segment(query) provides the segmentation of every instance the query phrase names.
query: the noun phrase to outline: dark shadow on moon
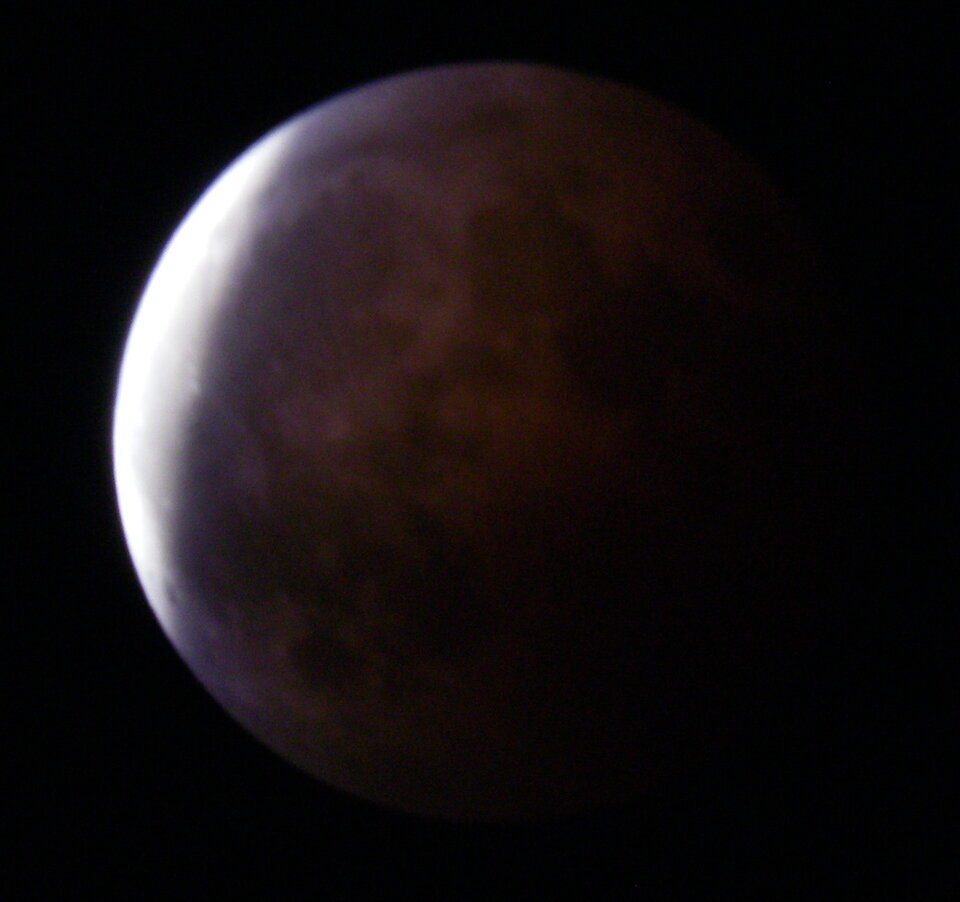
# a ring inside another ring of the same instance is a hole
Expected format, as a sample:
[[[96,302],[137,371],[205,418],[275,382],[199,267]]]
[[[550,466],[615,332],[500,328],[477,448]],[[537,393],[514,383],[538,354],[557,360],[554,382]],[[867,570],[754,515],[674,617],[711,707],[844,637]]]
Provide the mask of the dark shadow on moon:
[[[846,438],[847,389],[837,337],[827,340],[819,275],[771,187],[715,135],[644,96],[542,70],[526,87],[516,69],[468,69],[439,76],[439,97],[459,84],[486,98],[451,124],[425,100],[430,75],[356,96],[357,109],[396,88],[400,101],[382,121],[357,120],[358,138],[330,139],[303,118],[268,189],[253,191],[225,254],[237,257],[218,295],[187,298],[216,306],[216,322],[189,348],[171,341],[159,359],[157,383],[193,364],[195,389],[150,437],[170,468],[143,490],[158,500],[172,638],[198,677],[242,724],[298,766],[355,794],[428,815],[509,819],[614,804],[721,759],[741,726],[762,718],[826,621],[846,471],[835,459]],[[531,135],[555,140],[587,129],[558,102],[567,93],[599,102],[583,112],[596,119],[598,150],[531,147]],[[473,148],[482,180],[461,169],[463,148]],[[739,774],[690,780],[750,786]],[[351,112],[349,97],[319,119]]]

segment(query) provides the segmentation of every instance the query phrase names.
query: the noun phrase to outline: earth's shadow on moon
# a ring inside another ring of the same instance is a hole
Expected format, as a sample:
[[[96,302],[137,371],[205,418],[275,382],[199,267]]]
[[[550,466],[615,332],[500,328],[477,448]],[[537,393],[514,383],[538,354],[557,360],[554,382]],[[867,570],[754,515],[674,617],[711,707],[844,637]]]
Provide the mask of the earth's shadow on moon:
[[[544,811],[608,806],[583,822],[673,823],[680,842],[694,823],[749,823],[792,779],[800,731],[770,713],[804,706],[777,696],[804,668],[806,630],[831,604],[819,582],[844,544],[838,492],[851,463],[834,460],[850,395],[834,381],[845,349],[839,335],[824,339],[817,286],[770,185],[726,143],[682,114],[625,89],[542,69],[470,68],[410,76],[337,101],[270,146],[284,158],[282,176],[231,196],[234,215],[204,234],[214,250],[185,270],[162,264],[143,307],[160,311],[170,285],[183,310],[161,341],[141,323],[127,355],[143,369],[121,388],[117,447],[128,511],[153,510],[129,537],[152,602],[179,652],[221,704],[269,746],[335,786],[424,814],[524,820]],[[724,764],[701,748],[743,717],[749,742]],[[451,126],[446,98],[468,88],[478,94]],[[589,127],[566,111],[572,97],[586,105]],[[609,809],[636,792],[642,808]],[[582,829],[566,818],[548,830]]]

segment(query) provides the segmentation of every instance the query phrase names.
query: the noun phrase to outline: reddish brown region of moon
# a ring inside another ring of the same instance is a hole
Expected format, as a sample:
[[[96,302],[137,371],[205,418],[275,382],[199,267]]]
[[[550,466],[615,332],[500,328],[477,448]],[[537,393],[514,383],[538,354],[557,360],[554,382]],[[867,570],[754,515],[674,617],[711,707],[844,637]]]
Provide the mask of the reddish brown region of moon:
[[[458,818],[526,817],[618,803],[675,782],[732,734],[761,698],[781,650],[798,641],[816,589],[817,540],[831,430],[824,428],[830,354],[820,318],[822,294],[806,248],[773,188],[746,159],[702,123],[636,89],[547,67],[498,63],[442,67],[376,82],[317,106],[273,131],[237,161],[198,202],[163,253],[138,309],[121,370],[113,435],[118,492],[130,552],[158,621],[192,671],[231,715],[276,752],[333,786],[412,812]]]

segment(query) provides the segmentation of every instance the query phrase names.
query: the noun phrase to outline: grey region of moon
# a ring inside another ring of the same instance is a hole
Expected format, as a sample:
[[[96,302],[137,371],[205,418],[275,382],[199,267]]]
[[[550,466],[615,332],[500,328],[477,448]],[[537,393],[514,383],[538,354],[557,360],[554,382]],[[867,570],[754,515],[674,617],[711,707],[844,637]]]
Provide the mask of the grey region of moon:
[[[194,674],[234,719],[283,757],[335,787],[412,812],[454,818],[517,818],[616,804],[670,784],[734,733],[761,692],[773,660],[801,634],[816,540],[820,375],[816,286],[808,253],[766,177],[710,129],[648,94],[607,81],[542,66],[490,62],[423,70],[366,85],[312,108],[269,133],[229,167],[192,209],[163,252],[139,305],[123,358],[114,419],[114,463],[123,526],[141,583],[163,629]]]

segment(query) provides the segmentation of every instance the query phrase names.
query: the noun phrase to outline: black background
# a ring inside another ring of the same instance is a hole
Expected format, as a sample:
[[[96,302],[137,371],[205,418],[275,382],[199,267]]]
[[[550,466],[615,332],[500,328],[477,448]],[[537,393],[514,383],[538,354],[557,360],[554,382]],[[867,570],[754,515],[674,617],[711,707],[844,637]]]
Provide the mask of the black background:
[[[9,221],[15,273],[7,303],[12,412],[8,440],[17,454],[7,482],[13,499],[6,638],[13,656],[5,689],[16,705],[5,743],[14,750],[7,818],[15,827],[14,867],[0,870],[6,898],[96,891],[124,897],[207,898],[713,898],[727,892],[772,899],[843,898],[886,891],[897,878],[910,881],[910,898],[937,898],[946,890],[957,830],[944,745],[947,717],[936,697],[947,659],[944,526],[953,510],[946,463],[948,254],[944,147],[953,113],[948,88],[950,19],[921,6],[832,6],[830,14],[786,13],[772,3],[766,16],[738,16],[729,9],[652,11],[637,3],[615,14],[607,1],[546,9],[519,5],[406,5],[394,11],[362,5],[310,4],[309,14],[267,3],[237,3],[215,15],[196,6],[134,5],[117,14],[86,3],[61,5],[13,19],[4,41],[15,102],[6,144],[16,205]],[[209,181],[248,144],[288,116],[340,90],[409,68],[478,59],[514,59],[558,64],[627,81],[687,108],[755,157],[792,198],[821,243],[866,358],[876,417],[865,445],[861,554],[833,632],[814,653],[817,665],[785,699],[781,718],[722,771],[695,776],[681,795],[564,822],[511,826],[455,825],[418,820],[351,800],[296,772],[253,741],[203,692],[166,642],[146,605],[126,553],[115,506],[109,444],[113,392],[125,334],[145,280],[170,232]]]

